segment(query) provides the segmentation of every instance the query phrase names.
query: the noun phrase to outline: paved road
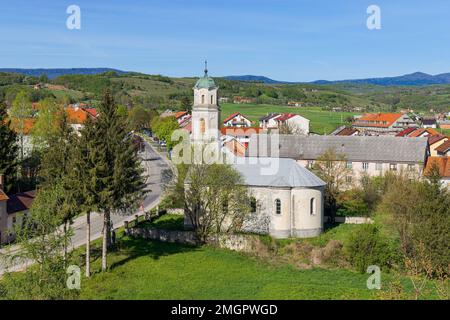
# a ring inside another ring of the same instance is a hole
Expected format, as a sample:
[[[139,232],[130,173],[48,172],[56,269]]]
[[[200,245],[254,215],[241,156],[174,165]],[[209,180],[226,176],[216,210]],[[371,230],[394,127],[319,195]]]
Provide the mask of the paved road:
[[[162,188],[170,179],[170,168],[164,154],[159,153],[145,141],[145,151],[140,153],[142,160],[142,164],[148,177],[146,182],[148,189],[152,191],[147,194],[141,207],[137,212],[130,215],[111,215],[114,230],[124,225],[124,221],[128,221],[133,220],[136,214],[141,215],[153,208],[159,203],[162,192]],[[72,240],[72,248],[76,248],[85,245],[86,231],[86,216],[84,215],[75,219],[72,226],[74,233]],[[103,222],[102,215],[94,213],[91,216],[91,241],[101,237]],[[18,271],[23,269],[30,263],[21,263],[8,268],[9,271]],[[10,254],[18,250],[18,246],[14,246],[0,250],[0,254]],[[6,267],[2,263],[6,260],[0,259],[0,276],[6,271]]]

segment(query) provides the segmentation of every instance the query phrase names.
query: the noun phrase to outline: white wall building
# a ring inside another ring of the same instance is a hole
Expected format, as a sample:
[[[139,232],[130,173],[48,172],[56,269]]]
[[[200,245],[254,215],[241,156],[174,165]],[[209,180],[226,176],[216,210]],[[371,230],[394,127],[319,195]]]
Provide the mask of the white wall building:
[[[255,203],[254,210],[244,223],[243,231],[266,234],[279,238],[296,237],[310,237],[319,235],[323,231],[324,213],[323,203],[325,182],[308,170],[299,165],[295,160],[275,158],[270,159],[237,157],[230,155],[225,146],[221,152],[227,153],[227,160],[242,176]],[[220,109],[217,103],[218,88],[205,70],[205,75],[199,79],[194,87],[194,104],[192,114],[192,129],[191,142],[195,144],[214,142],[220,142],[219,120],[220,116]],[[192,225],[188,216],[185,216],[185,226],[189,227]]]

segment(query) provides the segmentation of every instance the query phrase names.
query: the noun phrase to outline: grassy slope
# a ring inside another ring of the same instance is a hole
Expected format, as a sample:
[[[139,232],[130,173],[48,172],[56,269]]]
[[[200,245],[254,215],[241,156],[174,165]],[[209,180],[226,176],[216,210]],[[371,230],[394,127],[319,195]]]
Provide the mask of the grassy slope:
[[[349,112],[336,112],[324,111],[320,108],[296,108],[285,106],[267,105],[245,104],[221,104],[222,115],[222,120],[234,112],[240,112],[249,117],[252,121],[256,121],[256,126],[258,123],[258,119],[268,113],[280,112],[300,114],[311,121],[310,126],[310,130],[320,134],[332,132],[337,127],[344,124],[345,118],[356,114]]]
[[[195,248],[178,244],[172,244],[132,239],[128,239],[122,246],[121,250],[109,256],[112,266],[112,271],[104,274],[97,274],[82,283],[81,298],[88,299],[350,299],[367,299],[374,298],[374,292],[366,288],[367,275],[360,274],[345,270],[327,270],[321,269],[299,270],[289,266],[281,266],[275,267],[234,252],[206,247]],[[94,265],[98,267],[99,260]]]

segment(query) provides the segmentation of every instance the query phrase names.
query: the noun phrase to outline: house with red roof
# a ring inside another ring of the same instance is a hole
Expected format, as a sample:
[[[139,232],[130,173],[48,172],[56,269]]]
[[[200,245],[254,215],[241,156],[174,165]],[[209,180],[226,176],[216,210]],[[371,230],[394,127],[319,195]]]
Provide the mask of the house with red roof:
[[[438,156],[445,156],[449,157],[450,155],[450,141],[448,138],[446,141],[439,146],[435,148],[435,150]]]
[[[356,119],[353,123],[353,127],[361,132],[369,134],[380,135],[388,134],[395,135],[404,130],[406,127],[415,126],[415,122],[406,114],[398,113],[377,113],[375,114],[366,114],[361,117]]]
[[[29,214],[29,209],[30,209],[35,197],[35,191],[31,191],[10,195],[6,195],[3,189],[3,176],[0,174],[0,244],[9,243],[15,239],[15,229],[16,225],[20,225],[25,217]]]
[[[289,129],[290,133],[297,134],[309,134],[310,120],[303,117],[297,114],[289,113],[284,113],[280,114],[276,113],[272,113],[265,116],[259,119],[260,125],[261,128],[270,129],[280,129],[284,128]]]
[[[235,112],[226,118],[223,122],[223,126],[226,127],[249,127],[252,125],[252,121],[243,115],[239,112]]]

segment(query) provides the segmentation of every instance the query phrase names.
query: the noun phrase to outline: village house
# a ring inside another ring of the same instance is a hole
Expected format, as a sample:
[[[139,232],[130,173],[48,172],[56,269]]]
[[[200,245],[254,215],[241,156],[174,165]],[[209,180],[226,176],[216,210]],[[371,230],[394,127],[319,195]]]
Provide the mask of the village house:
[[[436,156],[437,154],[436,149],[441,145],[448,140],[448,137],[441,134],[432,128],[420,128],[408,127],[403,130],[396,135],[396,137],[414,138],[419,137],[427,137],[428,139],[430,151],[430,156]]]
[[[415,122],[406,114],[398,113],[379,113],[375,114],[366,114],[363,116],[358,118],[354,121],[352,126],[362,132],[369,134],[380,135],[392,134],[394,135],[401,131],[405,128],[411,126],[415,126]]]
[[[436,119],[432,118],[434,119],[423,119],[422,122],[422,127],[425,128],[437,128],[437,124]]]
[[[440,129],[449,130],[450,130],[450,120],[440,120],[437,122]]]
[[[331,133],[330,135],[339,136],[355,136],[359,135],[359,131],[357,129],[349,127],[343,126],[341,126]]]
[[[273,156],[294,159],[303,167],[312,168],[315,162],[329,150],[333,150],[337,154],[343,155],[350,173],[346,179],[349,184],[357,183],[362,176],[376,176],[388,171],[405,172],[415,175],[421,175],[429,153],[428,138],[416,138],[400,139],[396,137],[388,136],[315,136],[281,135],[274,137],[270,135],[253,135],[250,139],[247,156],[252,157],[262,157]],[[272,144],[278,146],[276,150],[271,150]]]
[[[24,219],[29,214],[29,210],[35,197],[35,191],[26,192],[10,195],[6,195],[3,190],[3,176],[0,175],[0,245],[14,241],[15,237],[15,227],[21,225]]]
[[[240,127],[242,128],[236,127],[238,128],[230,127],[222,127],[221,130],[222,139],[225,139],[225,142],[231,139],[228,138],[231,138],[237,141],[241,144],[246,148],[248,147],[248,144],[252,135],[261,133],[265,131],[265,129],[256,127]]]
[[[223,122],[223,126],[228,127],[249,127],[252,125],[252,121],[240,113],[239,112],[235,112],[226,118]]]
[[[248,98],[239,96],[235,96],[234,98],[233,96],[233,103],[236,104],[251,104],[256,102],[256,99],[254,98]]]
[[[436,154],[438,156],[450,156],[450,141],[448,138],[446,141],[439,146],[435,148]]]
[[[323,231],[324,215],[324,194],[325,182],[308,170],[291,159],[273,159],[267,158],[265,162],[274,162],[278,169],[267,175],[263,174],[264,168],[257,157],[252,159],[234,156],[235,152],[230,152],[226,142],[220,152],[231,155],[226,159],[232,159],[230,163],[241,175],[253,199],[252,214],[244,221],[243,231],[266,234],[279,238],[298,237],[310,237],[319,235]],[[228,143],[234,144],[239,143],[235,138],[240,138],[242,133],[247,140],[249,134],[245,130],[261,131],[263,128],[232,128],[224,127],[222,132],[219,129],[220,109],[217,102],[218,88],[212,78],[208,76],[206,67],[204,77],[199,79],[194,87],[194,105],[192,111],[192,125],[191,144],[220,144],[222,133],[229,138]],[[185,225],[188,229],[192,224],[189,217],[185,214]],[[233,161],[239,159],[250,160],[247,162]],[[186,189],[190,183],[186,180]]]
[[[286,126],[292,133],[297,134],[309,134],[310,120],[303,117],[299,115],[290,113],[284,113],[280,114],[276,113],[271,113],[259,119],[259,123],[261,128],[268,129],[279,129],[283,126]]]
[[[294,101],[288,101],[287,105],[291,107],[302,107],[302,102]]]

